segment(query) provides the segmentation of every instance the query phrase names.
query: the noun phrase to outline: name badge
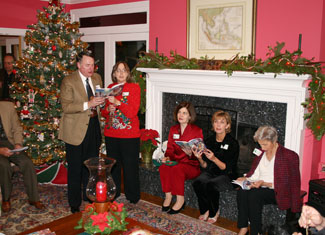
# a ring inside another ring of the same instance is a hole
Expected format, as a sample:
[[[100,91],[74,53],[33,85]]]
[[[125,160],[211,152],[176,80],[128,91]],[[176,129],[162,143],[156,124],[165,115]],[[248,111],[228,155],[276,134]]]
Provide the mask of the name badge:
[[[180,135],[178,134],[173,134],[173,139],[179,139],[180,137]]]
[[[229,146],[228,144],[224,144],[226,145],[221,145],[221,148],[227,150]]]
[[[253,155],[254,153],[257,157],[258,156],[262,154],[262,151],[256,148],[253,150]]]
[[[129,92],[124,92],[123,91],[122,96],[129,96]]]

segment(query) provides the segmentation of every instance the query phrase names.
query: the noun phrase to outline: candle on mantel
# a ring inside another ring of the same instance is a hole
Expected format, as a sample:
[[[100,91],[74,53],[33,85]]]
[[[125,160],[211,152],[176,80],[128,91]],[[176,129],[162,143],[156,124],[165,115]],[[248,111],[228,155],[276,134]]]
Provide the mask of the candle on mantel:
[[[299,34],[298,48],[299,51],[301,51],[302,35],[303,34]]]
[[[107,184],[103,182],[99,181],[98,181],[96,185],[96,201],[99,202],[105,202],[107,198]]]

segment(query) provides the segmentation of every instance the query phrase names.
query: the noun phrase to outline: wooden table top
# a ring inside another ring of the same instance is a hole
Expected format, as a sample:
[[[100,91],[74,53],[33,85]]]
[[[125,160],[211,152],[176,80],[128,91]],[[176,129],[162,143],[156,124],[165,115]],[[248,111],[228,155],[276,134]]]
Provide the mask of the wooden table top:
[[[21,233],[19,233],[20,235],[27,234],[48,228],[53,232],[54,232],[58,235],[74,235],[79,234],[83,232],[83,229],[77,229],[79,230],[74,229],[81,217],[81,212],[78,212],[51,222],[46,224],[41,225],[31,229],[25,231]],[[153,233],[163,234],[166,235],[170,235],[169,233],[162,231],[158,229],[145,224],[134,220],[130,218],[126,218],[126,220],[129,224],[127,225],[127,229],[130,229],[136,226],[149,231]],[[111,233],[111,235],[115,235],[124,233],[120,231],[116,231]]]

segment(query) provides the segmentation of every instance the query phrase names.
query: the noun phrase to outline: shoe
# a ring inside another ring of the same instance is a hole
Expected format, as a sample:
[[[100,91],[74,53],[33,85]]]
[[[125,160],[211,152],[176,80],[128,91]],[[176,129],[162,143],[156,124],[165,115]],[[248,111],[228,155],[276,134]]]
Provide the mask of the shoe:
[[[206,221],[208,219],[209,211],[205,212],[204,214],[200,215],[198,219],[202,221]]]
[[[11,206],[10,201],[3,201],[2,204],[2,211],[5,212],[9,212],[11,208]]]
[[[175,210],[171,208],[170,209],[167,213],[170,214],[177,214],[182,210],[185,208],[185,201],[184,203],[180,209],[179,210]]]
[[[217,220],[219,216],[220,213],[219,210],[218,210],[215,216],[211,218],[210,216],[207,220],[208,223],[213,224],[216,222],[217,222]]]
[[[41,209],[45,209],[45,207],[40,201],[32,202],[34,201],[29,201],[29,204],[34,206],[38,209],[43,210]]]
[[[71,207],[71,213],[74,213],[72,214],[79,212],[80,212],[80,211],[79,207]]]
[[[170,209],[170,205],[168,206],[163,206],[162,204],[162,212],[168,212]]]
[[[140,199],[136,200],[130,200],[129,199],[130,203],[135,204],[137,204],[139,200]]]

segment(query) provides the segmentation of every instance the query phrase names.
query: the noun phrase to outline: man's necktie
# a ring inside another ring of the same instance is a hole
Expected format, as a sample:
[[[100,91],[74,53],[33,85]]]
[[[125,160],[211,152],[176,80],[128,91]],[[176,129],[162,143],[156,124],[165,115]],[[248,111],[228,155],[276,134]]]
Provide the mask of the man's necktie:
[[[88,96],[88,100],[90,100],[91,97],[94,96],[94,95],[89,83],[89,78],[86,78],[86,87]]]

